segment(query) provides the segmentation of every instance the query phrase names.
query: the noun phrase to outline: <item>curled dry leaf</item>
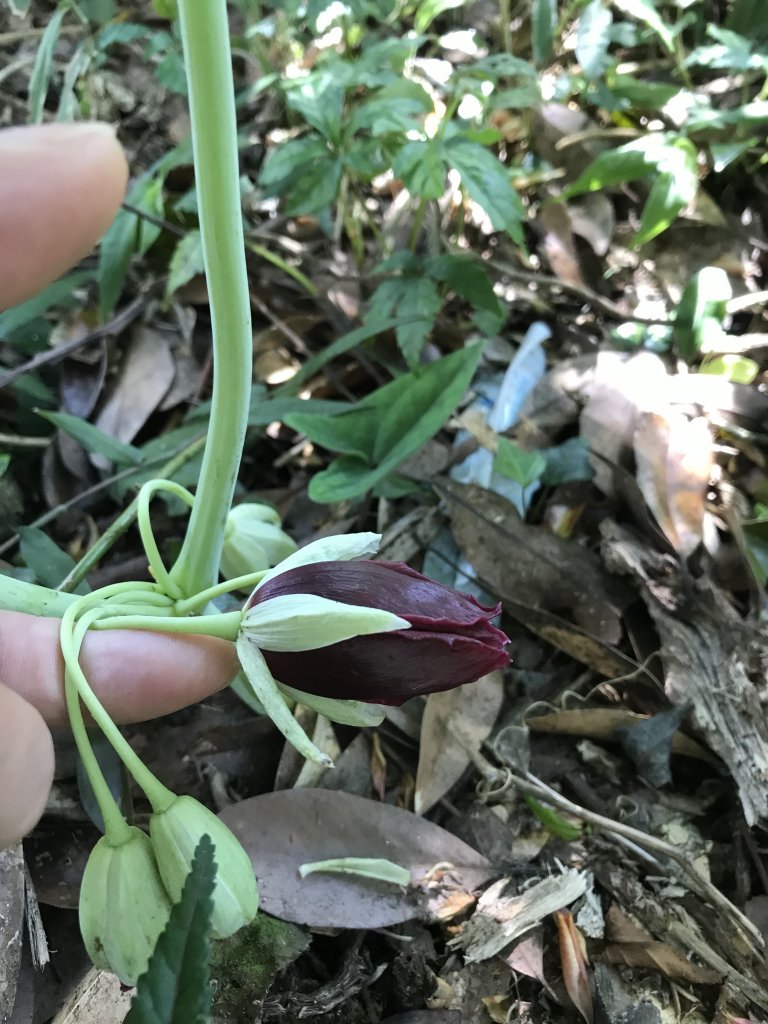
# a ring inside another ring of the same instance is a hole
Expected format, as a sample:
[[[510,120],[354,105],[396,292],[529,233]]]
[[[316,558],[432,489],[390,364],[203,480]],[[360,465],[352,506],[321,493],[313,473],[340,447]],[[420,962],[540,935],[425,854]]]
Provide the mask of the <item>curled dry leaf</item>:
[[[712,437],[706,418],[698,417],[690,420],[681,413],[671,411],[666,415],[649,412],[639,415],[634,438],[637,480],[647,504],[672,547],[683,557],[691,555],[703,539],[705,524],[705,495],[713,464]]]
[[[556,911],[554,916],[558,932],[559,945],[564,984],[570,999],[588,1024],[592,1024],[594,1013],[591,983],[589,974],[585,940],[582,934],[576,926],[571,911]]]
[[[414,808],[417,814],[424,814],[451,789],[471,762],[471,757],[488,737],[500,710],[503,698],[503,675],[497,670],[475,682],[445,692],[429,694],[422,721],[419,758],[414,799]]]
[[[226,808],[220,816],[236,834],[252,858],[260,886],[262,909],[280,919],[315,927],[354,928],[383,928],[424,915],[428,911],[422,889],[427,889],[431,900],[437,891],[452,889],[468,893],[494,875],[487,859],[447,831],[400,808],[337,791],[310,789],[295,789],[260,795]],[[413,885],[406,890],[372,880],[348,875],[315,874],[299,879],[300,864],[344,857],[385,858],[410,870]],[[438,876],[433,869],[440,863],[442,870]]]

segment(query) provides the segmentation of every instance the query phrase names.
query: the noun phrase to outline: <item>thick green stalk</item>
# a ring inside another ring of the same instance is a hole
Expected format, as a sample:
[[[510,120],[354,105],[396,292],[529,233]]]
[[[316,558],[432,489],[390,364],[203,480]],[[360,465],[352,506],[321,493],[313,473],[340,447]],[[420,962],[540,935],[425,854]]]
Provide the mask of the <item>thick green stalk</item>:
[[[170,575],[187,597],[216,583],[227,514],[230,508],[245,437],[252,372],[252,340],[239,185],[237,134],[226,0],[180,0],[178,5],[187,74],[198,208],[213,330],[214,380],[210,426],[194,508],[179,558]]]
[[[34,584],[24,582],[5,575],[0,575],[0,610],[24,612],[30,614],[49,617],[62,617],[67,608],[78,599],[76,595],[65,593]]]

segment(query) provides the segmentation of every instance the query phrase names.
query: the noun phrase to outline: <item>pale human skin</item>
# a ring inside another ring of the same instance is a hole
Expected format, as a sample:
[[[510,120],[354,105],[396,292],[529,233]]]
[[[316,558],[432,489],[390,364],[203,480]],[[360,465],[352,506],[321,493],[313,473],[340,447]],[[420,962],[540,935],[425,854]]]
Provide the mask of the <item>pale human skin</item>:
[[[125,157],[109,126],[93,123],[7,129],[0,131],[0,310],[25,301],[90,252],[116,215],[125,190],[128,172]],[[54,749],[48,726],[66,725],[61,658],[58,643],[58,620],[0,611],[0,849],[16,841],[34,826],[43,811],[54,773]],[[84,642],[82,662],[92,686],[116,722],[129,723],[162,715],[200,700],[225,686],[235,673],[236,663],[233,644],[207,637],[185,637],[122,631],[90,633]]]

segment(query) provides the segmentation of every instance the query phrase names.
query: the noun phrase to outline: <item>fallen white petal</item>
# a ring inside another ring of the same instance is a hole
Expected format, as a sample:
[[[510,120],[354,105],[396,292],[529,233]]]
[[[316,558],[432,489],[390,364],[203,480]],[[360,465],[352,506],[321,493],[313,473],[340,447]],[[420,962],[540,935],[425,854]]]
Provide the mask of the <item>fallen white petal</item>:
[[[242,618],[241,634],[246,634],[260,649],[278,652],[298,652],[322,648],[354,637],[410,628],[409,622],[392,613],[379,609],[350,605],[314,595],[295,594],[277,596],[251,607]]]

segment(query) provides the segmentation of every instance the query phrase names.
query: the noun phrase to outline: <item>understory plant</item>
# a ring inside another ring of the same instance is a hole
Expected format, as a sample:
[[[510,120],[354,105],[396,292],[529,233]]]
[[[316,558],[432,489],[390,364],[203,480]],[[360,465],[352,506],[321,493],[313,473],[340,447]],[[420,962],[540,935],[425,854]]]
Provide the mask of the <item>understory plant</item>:
[[[259,894],[251,861],[235,836],[203,805],[164,786],[138,757],[93,692],[79,659],[87,631],[125,629],[211,635],[235,643],[246,684],[281,731],[306,757],[327,765],[328,757],[315,747],[293,717],[293,703],[301,702],[340,722],[370,726],[383,718],[381,705],[468,682],[506,663],[506,637],[490,623],[496,613],[400,564],[371,562],[379,541],[375,533],[325,538],[298,550],[262,506],[231,507],[249,413],[252,341],[239,190],[235,111],[226,0],[179,0],[179,14],[187,74],[200,229],[212,318],[214,375],[210,423],[196,495],[172,480],[154,479],[143,484],[133,507],[153,581],[112,584],[80,597],[0,576],[0,608],[59,617],[67,706],[74,736],[104,822],[104,835],[92,853],[83,879],[80,914],[84,941],[96,965],[114,971],[127,985],[136,983],[182,889],[202,836],[211,837],[217,863],[210,930],[215,937],[227,937],[255,917]],[[83,707],[105,735],[152,806],[149,834],[127,823],[104,778],[84,724]],[[184,542],[174,565],[166,566],[152,529],[151,504],[157,495],[178,499],[190,509]],[[218,612],[215,601],[238,590],[252,593],[242,610]],[[218,583],[223,552],[225,581]]]

